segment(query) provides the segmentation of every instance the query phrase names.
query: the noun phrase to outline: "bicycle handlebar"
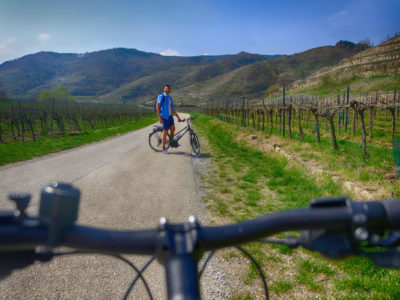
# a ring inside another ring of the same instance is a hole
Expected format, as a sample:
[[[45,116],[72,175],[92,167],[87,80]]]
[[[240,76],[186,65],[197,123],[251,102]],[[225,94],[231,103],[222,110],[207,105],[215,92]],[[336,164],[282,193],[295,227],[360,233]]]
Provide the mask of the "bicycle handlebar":
[[[396,247],[400,240],[399,235],[387,235],[388,232],[400,230],[400,200],[353,202],[344,197],[312,200],[309,208],[288,210],[264,215],[254,219],[235,224],[219,226],[201,226],[194,217],[190,217],[187,223],[179,224],[170,224],[163,217],[157,229],[134,231],[113,231],[75,225],[78,210],[79,192],[71,186],[62,184],[43,187],[39,215],[31,218],[25,214],[24,206],[17,203],[18,213],[10,212],[0,214],[0,254],[34,249],[38,246],[54,247],[65,246],[86,251],[112,253],[155,255],[166,268],[169,299],[177,294],[190,295],[195,299],[199,298],[198,285],[191,283],[187,285],[176,278],[191,278],[196,281],[197,258],[205,251],[258,240],[266,236],[286,231],[301,230],[300,243],[305,248],[319,252],[331,258],[339,258],[350,255],[362,255],[373,259],[376,264],[384,266],[400,267],[398,260],[399,254],[395,252],[364,253],[359,246],[362,242],[381,247]],[[175,278],[173,283],[168,278]]]
[[[221,248],[256,240],[276,233],[288,231],[322,229],[343,232],[352,228],[353,216],[346,208],[316,208],[297,209],[268,214],[254,219],[235,224],[218,226],[202,226],[198,225],[188,230],[186,224],[169,224],[167,229],[173,231],[189,232],[195,229],[199,234],[199,242],[208,250]],[[137,231],[114,231],[83,226],[75,225],[65,228],[60,245],[83,250],[132,254],[154,254],[156,250],[158,235],[161,229],[153,229]],[[46,226],[39,222],[26,222],[10,224],[0,224],[0,251],[8,250],[15,246],[44,246],[50,237],[50,227]],[[400,215],[400,201],[385,200],[380,202],[376,201],[351,204],[368,206],[368,212],[372,212],[365,224],[365,229],[374,231],[393,230],[400,230],[399,220],[393,220],[397,215],[387,213],[387,209],[399,209],[398,219]]]

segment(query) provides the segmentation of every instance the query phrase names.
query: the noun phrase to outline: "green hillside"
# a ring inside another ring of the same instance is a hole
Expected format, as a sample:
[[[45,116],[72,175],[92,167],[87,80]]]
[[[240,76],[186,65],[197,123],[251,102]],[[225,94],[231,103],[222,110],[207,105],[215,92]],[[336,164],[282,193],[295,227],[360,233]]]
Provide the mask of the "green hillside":
[[[50,52],[42,52],[25,56],[19,59],[3,63],[0,67],[0,88],[5,90],[11,98],[15,97],[24,98],[36,98],[43,89],[54,89],[61,85],[66,86],[71,94],[75,96],[92,99],[111,92],[125,84],[131,84],[137,80],[151,75],[155,77],[154,83],[150,82],[145,85],[133,90],[129,89],[127,94],[123,94],[123,99],[131,99],[154,91],[148,90],[149,86],[182,79],[187,72],[192,72],[193,78],[187,80],[191,81],[221,73],[260,60],[268,59],[270,56],[250,54],[211,56],[182,57],[162,56],[158,54],[144,52],[133,49],[116,48],[107,50],[83,54],[62,54]],[[214,70],[210,64],[219,61],[224,61]],[[203,65],[208,65],[208,69],[201,70]],[[196,73],[194,67],[200,68]]]
[[[175,97],[184,103],[189,102],[189,104],[203,104],[210,100],[223,102],[244,97],[249,99],[254,98],[263,98],[270,86],[276,84],[278,79],[278,75],[285,72],[289,72],[294,80],[305,78],[313,72],[330,65],[338,64],[340,61],[357,53],[357,49],[350,49],[331,46],[326,46],[312,49],[301,53],[258,62],[240,68],[223,74],[211,79],[193,84],[175,91]]]
[[[345,92],[349,84],[353,93],[359,93],[382,92],[400,88],[400,36],[396,36],[375,47],[367,49],[355,55],[345,59],[336,65],[320,69],[305,78],[294,83],[291,93],[304,93],[312,95],[320,95],[327,96]]]
[[[263,55],[241,52],[235,55],[180,57],[167,56],[130,49],[119,48],[82,54],[62,54],[50,52],[41,52],[0,64],[0,89],[5,91],[11,99],[37,99],[41,91],[54,89],[62,85],[80,102],[125,103],[151,106],[154,99],[166,82],[173,87],[173,96],[178,103],[196,105],[212,101],[224,101],[245,96],[249,98],[262,98],[269,88],[277,84],[279,74],[286,72],[295,80],[303,80],[312,73],[325,67],[339,64],[343,59],[352,57],[363,49],[349,42],[340,42],[335,46],[324,46],[291,55]]]

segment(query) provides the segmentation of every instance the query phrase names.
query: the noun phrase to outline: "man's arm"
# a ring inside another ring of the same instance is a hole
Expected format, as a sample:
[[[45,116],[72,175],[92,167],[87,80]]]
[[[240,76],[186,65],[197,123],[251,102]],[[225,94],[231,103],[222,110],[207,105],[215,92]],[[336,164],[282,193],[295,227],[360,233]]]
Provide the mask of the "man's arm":
[[[160,124],[163,124],[163,122],[162,118],[160,114],[161,108],[161,103],[157,103],[156,106],[157,116],[158,114]]]
[[[181,122],[181,119],[175,109],[174,108],[173,114],[177,117],[179,122]]]

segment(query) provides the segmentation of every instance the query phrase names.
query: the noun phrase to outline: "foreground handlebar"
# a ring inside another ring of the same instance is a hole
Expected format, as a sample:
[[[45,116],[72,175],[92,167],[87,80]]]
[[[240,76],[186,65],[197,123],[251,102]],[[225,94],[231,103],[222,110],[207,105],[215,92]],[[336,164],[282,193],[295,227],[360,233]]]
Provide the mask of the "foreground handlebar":
[[[197,232],[196,243],[202,244],[207,250],[214,249],[256,240],[266,236],[281,232],[293,230],[305,230],[322,229],[340,232],[353,231],[362,226],[367,230],[373,232],[382,232],[387,229],[394,230],[400,229],[400,201],[394,200],[363,202],[351,202],[347,200],[334,207],[331,202],[324,206],[320,204],[304,209],[297,209],[267,214],[254,219],[235,224],[219,226],[197,226],[189,228],[182,225],[179,229],[177,225],[168,225],[167,230],[174,232]],[[59,244],[77,249],[104,252],[140,254],[155,254],[161,229],[156,229],[136,231],[113,231],[82,226],[74,225],[68,227],[63,231]],[[7,225],[0,225],[0,251],[14,248],[44,245],[50,238],[50,226],[42,223],[38,220],[34,221],[29,221]]]
[[[172,299],[184,295],[184,299],[198,299],[200,295],[197,280],[197,263],[203,252],[257,240],[276,233],[295,230],[301,230],[300,238],[295,237],[298,242],[290,245],[299,245],[332,258],[340,258],[350,255],[367,256],[380,266],[400,268],[400,253],[396,250],[381,252],[362,252],[362,246],[368,245],[385,248],[400,246],[400,234],[389,232],[400,230],[400,200],[353,202],[344,197],[312,200],[309,208],[295,209],[268,214],[236,224],[217,226],[201,226],[194,217],[190,217],[188,222],[183,224],[170,224],[163,217],[157,229],[134,231],[113,231],[75,225],[78,213],[80,191],[70,185],[54,183],[43,188],[38,216],[30,217],[25,212],[29,198],[25,195],[14,195],[10,198],[16,202],[18,211],[0,214],[0,278],[7,275],[14,269],[24,267],[39,259],[45,261],[52,258],[52,248],[59,246],[66,246],[85,251],[115,254],[133,254],[154,255],[166,269],[168,290],[168,297]],[[36,246],[46,246],[43,252],[36,252]]]
[[[326,209],[314,210],[308,209],[299,209],[280,212],[261,216],[257,218],[239,223],[230,225],[213,227],[202,227],[202,237],[206,247],[214,249],[228,246],[234,244],[238,244],[256,240],[276,233],[293,230],[302,230],[316,228],[324,228],[329,229],[344,230],[349,227],[351,217],[345,208]]]
[[[66,246],[83,250],[94,251],[100,250],[104,252],[122,253],[129,254],[154,254],[156,248],[157,234],[157,230],[129,231],[112,231],[81,226],[75,226],[68,230],[67,230],[64,236],[65,241],[63,244]]]

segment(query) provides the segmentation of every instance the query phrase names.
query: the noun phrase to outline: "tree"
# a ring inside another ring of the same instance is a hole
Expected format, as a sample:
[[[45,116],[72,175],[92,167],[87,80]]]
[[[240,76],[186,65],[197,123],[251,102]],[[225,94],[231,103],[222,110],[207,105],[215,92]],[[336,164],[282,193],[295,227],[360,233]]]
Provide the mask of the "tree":
[[[282,86],[288,87],[291,82],[293,81],[293,77],[291,73],[287,72],[286,72],[279,74],[277,83]]]
[[[358,44],[363,44],[367,46],[369,48],[373,46],[373,44],[370,40],[369,38],[365,38],[365,39],[358,42]]]
[[[365,39],[360,41],[356,44],[354,49],[357,51],[362,51],[368,49],[372,47],[372,44],[369,38],[367,38]]]
[[[343,49],[354,49],[355,45],[355,44],[349,41],[341,40],[340,41],[336,43],[335,47]]]
[[[42,101],[51,101],[52,99],[52,95],[51,91],[47,90],[43,90],[40,94],[39,96],[39,100]]]
[[[75,102],[75,98],[69,94],[67,89],[65,86],[61,86],[54,90],[44,90],[40,93],[39,98],[40,101],[49,101],[54,100],[58,102],[66,102],[64,101],[71,102]]]

